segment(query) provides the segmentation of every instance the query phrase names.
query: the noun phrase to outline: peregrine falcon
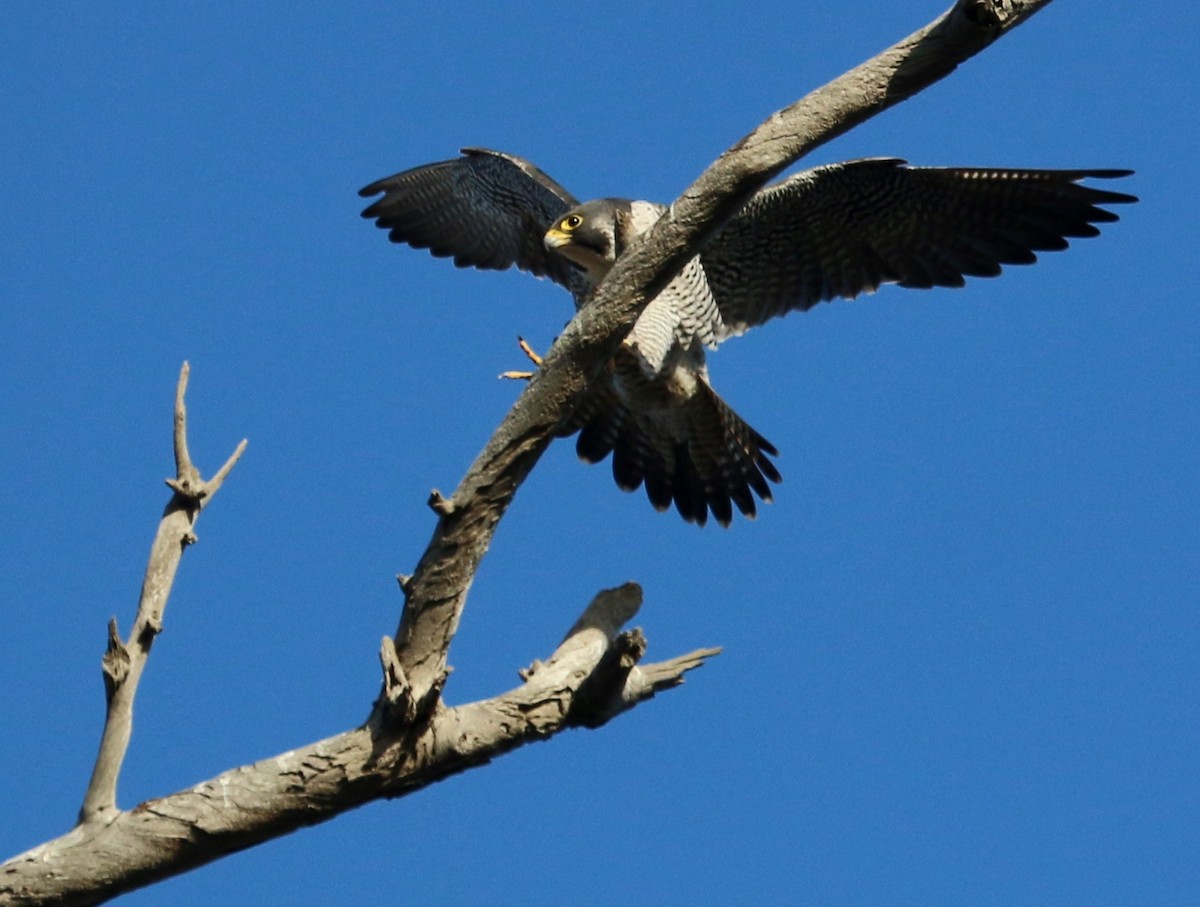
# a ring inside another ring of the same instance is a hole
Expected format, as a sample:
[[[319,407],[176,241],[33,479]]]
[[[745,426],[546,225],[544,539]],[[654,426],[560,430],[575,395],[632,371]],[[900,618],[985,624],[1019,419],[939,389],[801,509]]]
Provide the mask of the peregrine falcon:
[[[734,506],[749,519],[756,515],[755,495],[767,503],[780,476],[771,459],[778,450],[743,420],[711,389],[704,351],[769,319],[836,298],[853,298],[889,282],[908,288],[959,287],[967,276],[990,277],[1000,273],[1002,264],[1033,264],[1036,251],[1062,250],[1069,238],[1097,236],[1096,224],[1119,219],[1100,206],[1135,202],[1134,196],[1081,185],[1081,180],[1127,177],[1129,170],[1041,170],[911,167],[899,159],[878,157],[807,169],[759,191],[647,306],[605,370],[559,433],[563,438],[578,431],[577,452],[583,460],[595,464],[611,453],[615,483],[628,492],[644,485],[649,500],[660,512],[674,504],[683,519],[704,526],[710,512],[720,525],[730,524]],[[454,260],[456,266],[503,270],[513,265],[566,287],[581,308],[625,249],[660,218],[666,207],[646,201],[606,198],[582,203],[526,159],[486,149],[466,148],[460,158],[425,165],[376,181],[359,192],[364,198],[383,194],[361,213],[397,241]]]

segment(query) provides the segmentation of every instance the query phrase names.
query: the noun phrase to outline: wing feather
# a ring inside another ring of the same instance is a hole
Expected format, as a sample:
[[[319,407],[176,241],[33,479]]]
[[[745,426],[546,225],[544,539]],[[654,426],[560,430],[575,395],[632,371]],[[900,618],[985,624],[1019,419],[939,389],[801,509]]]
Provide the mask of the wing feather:
[[[962,286],[966,277],[992,277],[1004,266],[1036,262],[1036,252],[1065,249],[1069,239],[1098,235],[1096,224],[1116,221],[1117,215],[1099,206],[1136,202],[1133,196],[1080,184],[1082,180],[1118,178],[1130,174],[1124,170],[1036,170],[909,167],[899,159],[866,159],[807,170],[762,191],[712,239],[701,258],[729,336],[772,318],[835,298],[852,298],[888,282],[915,288]]]
[[[462,157],[421,166],[376,181],[358,192],[365,198],[383,194],[361,213],[364,218],[374,219],[378,227],[389,231],[389,240],[428,250],[437,257],[452,257],[457,266],[501,270],[513,266],[550,279],[575,292],[578,280],[569,264],[559,256],[548,253],[543,243],[544,233],[560,214],[579,203],[572,195],[533,164],[517,156],[479,148],[465,148]]]

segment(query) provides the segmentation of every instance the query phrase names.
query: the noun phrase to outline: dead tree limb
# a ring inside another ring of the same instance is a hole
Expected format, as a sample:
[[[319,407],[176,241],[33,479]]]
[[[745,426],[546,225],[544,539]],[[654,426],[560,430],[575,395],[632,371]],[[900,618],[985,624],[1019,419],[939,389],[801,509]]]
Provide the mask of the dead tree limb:
[[[365,726],[225,773],[188,789],[108,816],[108,821],[82,824],[64,836],[10,860],[0,868],[0,902],[7,904],[94,904],[337,815],[377,799],[398,797],[574,726],[594,727],[681,681],[684,674],[718,652],[704,649],[662,663],[636,666],[645,645],[639,634],[619,630],[641,603],[641,589],[632,584],[599,593],[552,655],[527,673],[523,685],[491,699],[439,711],[421,728]]]
[[[211,480],[204,481],[192,461],[188,450],[185,398],[190,365],[183,363],[176,391],[173,435],[176,475],[165,483],[173,490],[158,527],[143,580],[135,618],[127,641],[121,640],[115,618],[109,621],[107,648],[102,660],[106,699],[106,717],[98,753],[79,815],[80,824],[102,822],[116,810],[117,782],[132,733],[133,709],[137,688],[154,640],[161,631],[163,615],[184,549],[196,540],[192,530],[203,507],[212,499],[246,448],[245,439]]]
[[[587,307],[578,313],[545,357],[544,363],[449,499],[439,496],[439,520],[431,541],[407,587],[407,601],[396,637],[398,657],[417,700],[432,702],[445,678],[449,645],[457,627],[469,587],[499,521],[522,481],[545,451],[557,427],[568,418],[590,379],[596,375],[634,324],[642,309],[702,247],[703,243],[763,185],[808,152],[932,84],[1048,4],[1051,0],[962,0],[929,25],[771,117],[727,151],[690,186],[644,238],[618,260]]]
[[[115,778],[129,738],[127,727],[101,748],[108,764],[89,788],[79,827],[0,866],[0,904],[91,904],[176,874],[377,799],[397,797],[574,725],[596,726],[682,679],[716,650],[701,650],[663,663],[638,666],[646,644],[639,632],[618,631],[641,599],[633,586],[602,593],[547,662],[527,670],[524,685],[493,699],[448,709],[440,703],[450,647],[473,577],[507,505],[587,386],[632,326],[644,306],[758,188],[807,152],[936,81],[1051,1],[1045,0],[959,0],[949,12],[881,54],[776,114],[726,152],[672,206],[647,237],[619,259],[590,304],[575,317],[451,497],[436,496],[437,527],[413,576],[400,579],[406,602],[395,641],[386,638],[380,653],[386,680],[368,722],[342,734],[227,773],[180,792],[120,812],[115,806]],[[167,590],[198,510],[214,490],[189,473],[175,479],[181,515],[162,544],[177,551],[162,562]],[[143,660],[161,622],[162,600],[152,595],[131,636]],[[111,678],[130,672],[119,652],[111,657]]]

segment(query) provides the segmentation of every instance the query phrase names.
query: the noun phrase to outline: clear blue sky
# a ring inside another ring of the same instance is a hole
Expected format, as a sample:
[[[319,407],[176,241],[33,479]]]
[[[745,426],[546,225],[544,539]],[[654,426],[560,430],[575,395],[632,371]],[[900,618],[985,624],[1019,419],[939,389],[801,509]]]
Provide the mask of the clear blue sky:
[[[597,588],[640,581],[651,659],[716,644],[726,651],[678,689],[595,732],[573,732],[401,801],[377,804],[129,897],[129,905],[412,903],[1194,904],[1200,902],[1200,686],[1198,408],[1196,49],[1190,5],[1060,1],[941,84],[824,149],[808,163],[883,154],[926,164],[1135,168],[1120,187],[1143,198],[1100,238],[959,291],[896,290],[790,317],[724,346],[709,363],[721,393],[780,449],[784,485],[756,522],[699,530],[615,490],[607,468],[579,465],[570,444],[556,444],[521,492],[478,576],[452,656],[451,703],[514,686],[518,668],[548,654]],[[675,197],[713,157],[773,111],[931,19],[945,5],[870,2],[615,6],[340,4],[5,5],[0,14],[0,447],[5,655],[0,673],[0,853],[8,856],[68,829],[78,807],[102,723],[99,661],[110,615],[127,630],[171,464],[170,405],[180,362],[192,362],[192,453],[209,474],[245,435],[249,452],[197,529],[144,680],[120,796],[125,807],[358,724],[378,691],[378,638],[395,630],[400,601],[392,575],[412,569],[434,526],[424,501],[431,487],[451,490],[518,392],[494,376],[521,363],[517,333],[544,349],[572,312],[565,292],[521,274],[469,273],[390,243],[359,215],[362,184],[479,144],[528,156],[579,196]]]

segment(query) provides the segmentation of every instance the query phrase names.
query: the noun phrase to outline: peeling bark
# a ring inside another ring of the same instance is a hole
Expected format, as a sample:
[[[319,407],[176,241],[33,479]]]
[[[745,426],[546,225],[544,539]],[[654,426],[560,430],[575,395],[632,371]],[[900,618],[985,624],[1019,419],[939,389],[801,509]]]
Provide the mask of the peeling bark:
[[[662,663],[612,670],[612,652],[627,658],[627,635],[618,628],[636,612],[642,590],[630,584],[598,594],[577,624],[546,662],[537,666],[521,686],[491,699],[439,710],[421,727],[373,723],[223,774],[193,787],[78,826],[67,834],[8,861],[0,869],[0,898],[7,904],[94,904],[301,828],[317,824],[376,799],[399,797],[574,726],[595,727],[683,680],[683,675],[719,651],[705,649]]]

